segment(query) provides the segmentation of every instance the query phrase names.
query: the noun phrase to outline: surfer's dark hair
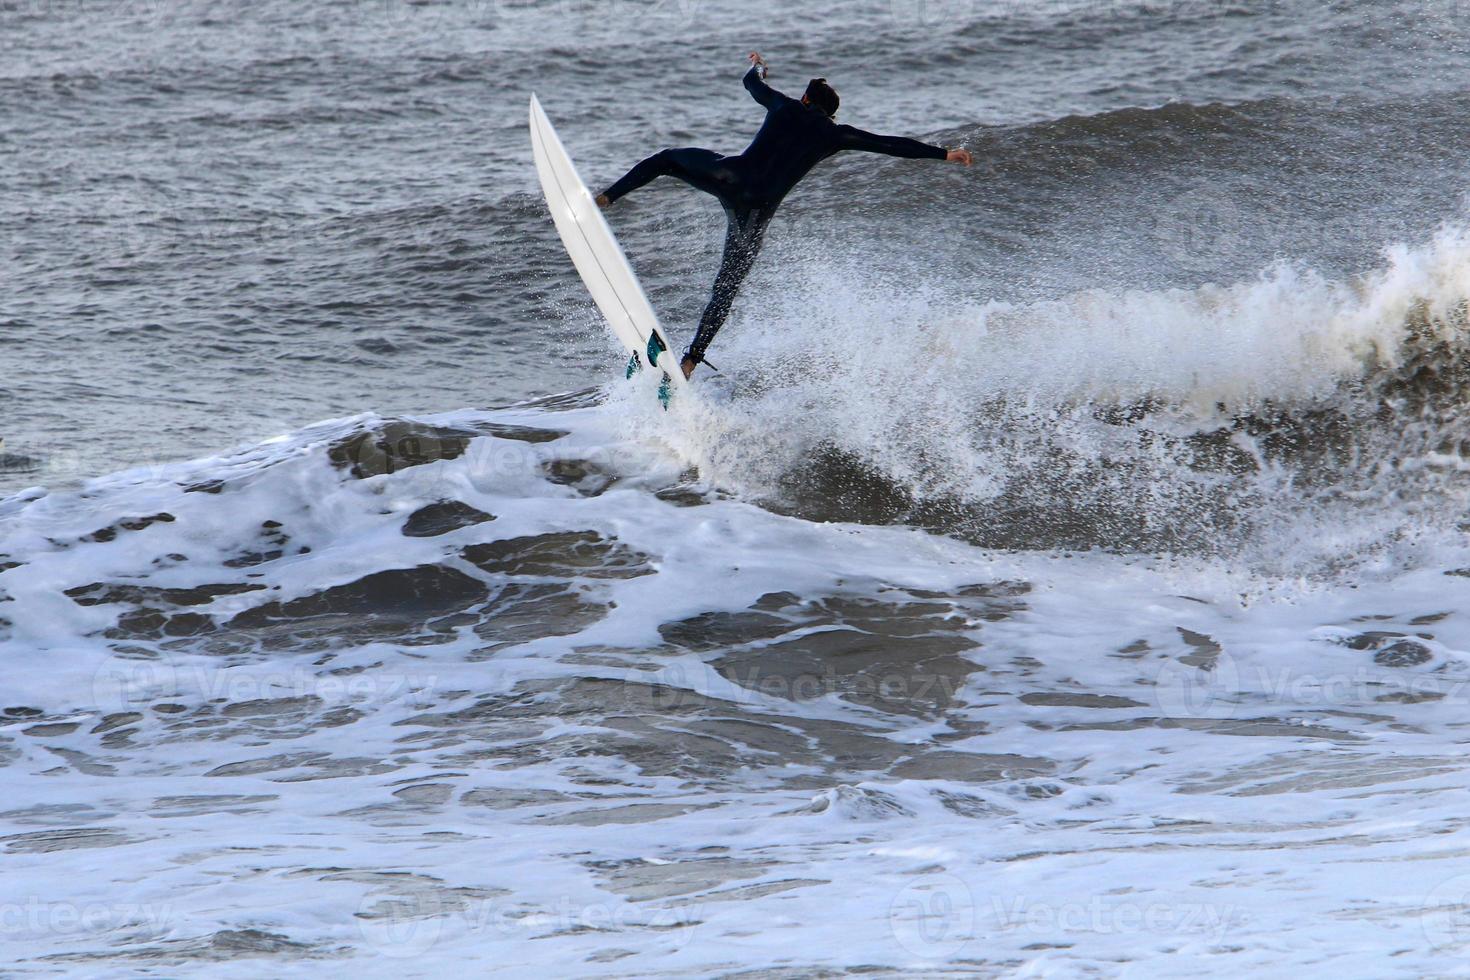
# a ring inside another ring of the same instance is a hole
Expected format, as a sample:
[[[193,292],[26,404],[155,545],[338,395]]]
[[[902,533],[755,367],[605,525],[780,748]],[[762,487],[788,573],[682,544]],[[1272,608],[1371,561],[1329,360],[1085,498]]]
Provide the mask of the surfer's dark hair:
[[[815,78],[810,80],[805,92],[805,98],[811,103],[823,111],[830,117],[836,114],[840,101],[837,93],[827,82],[826,78]]]

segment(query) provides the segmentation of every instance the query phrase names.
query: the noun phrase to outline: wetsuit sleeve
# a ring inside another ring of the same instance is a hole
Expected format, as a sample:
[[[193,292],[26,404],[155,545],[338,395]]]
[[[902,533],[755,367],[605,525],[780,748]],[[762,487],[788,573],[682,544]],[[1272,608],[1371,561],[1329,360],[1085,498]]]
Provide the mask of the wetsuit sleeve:
[[[837,129],[839,148],[849,150],[856,150],[914,159],[945,159],[948,153],[946,149],[909,138],[874,134],[846,125],[838,125]]]
[[[762,79],[756,66],[752,65],[743,78],[743,84],[757,102],[769,110],[777,108],[787,97],[772,88]]]

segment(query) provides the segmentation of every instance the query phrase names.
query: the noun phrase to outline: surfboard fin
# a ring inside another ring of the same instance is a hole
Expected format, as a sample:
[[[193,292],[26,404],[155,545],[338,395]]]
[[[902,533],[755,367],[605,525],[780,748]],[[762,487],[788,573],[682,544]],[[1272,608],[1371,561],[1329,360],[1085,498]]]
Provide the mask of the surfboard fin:
[[[637,352],[630,354],[625,373],[625,379],[631,379],[635,373],[641,370],[642,366],[641,360]]]
[[[658,355],[667,349],[656,332],[650,331],[646,350],[649,363],[655,366],[658,366]]]

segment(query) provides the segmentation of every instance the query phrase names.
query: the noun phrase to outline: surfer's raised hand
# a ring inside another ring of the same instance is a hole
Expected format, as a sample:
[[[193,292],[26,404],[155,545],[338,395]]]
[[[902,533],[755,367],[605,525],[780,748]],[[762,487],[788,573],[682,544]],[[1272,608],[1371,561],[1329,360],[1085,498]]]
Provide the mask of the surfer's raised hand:
[[[973,159],[969,151],[962,148],[955,148],[947,151],[946,162],[958,162],[967,167],[972,165]]]
[[[600,209],[607,209],[612,204],[606,193],[596,195],[595,202]]]
[[[753,51],[749,53],[748,58],[752,66],[765,67],[765,62],[759,53]]]

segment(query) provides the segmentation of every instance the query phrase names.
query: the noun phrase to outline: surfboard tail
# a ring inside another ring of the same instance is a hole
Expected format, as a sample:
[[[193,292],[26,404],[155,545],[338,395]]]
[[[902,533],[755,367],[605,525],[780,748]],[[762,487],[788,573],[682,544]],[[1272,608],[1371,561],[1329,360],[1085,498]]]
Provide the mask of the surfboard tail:
[[[632,354],[643,354],[651,360],[654,340],[666,351],[671,348],[645,292],[590,191],[583,182],[536,96],[531,94],[529,118],[531,141],[536,168],[555,226],[586,288],[616,336]],[[676,366],[669,374],[675,386],[682,387],[688,383]]]

